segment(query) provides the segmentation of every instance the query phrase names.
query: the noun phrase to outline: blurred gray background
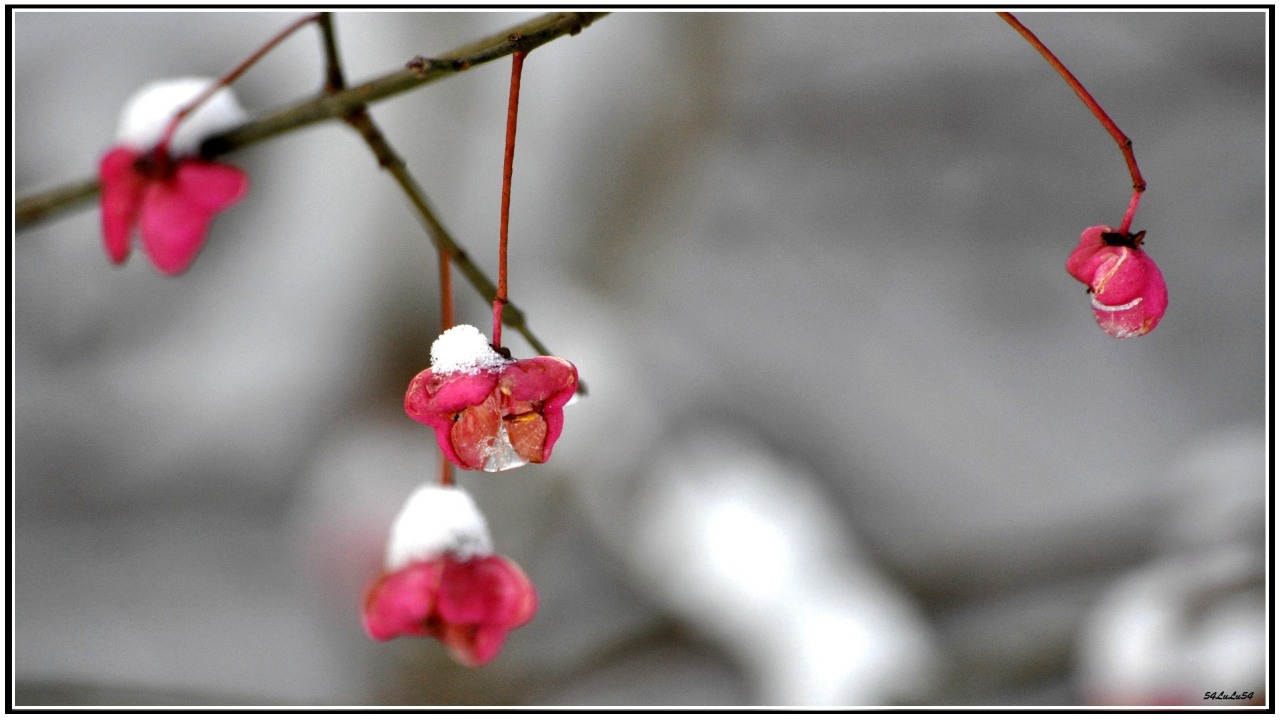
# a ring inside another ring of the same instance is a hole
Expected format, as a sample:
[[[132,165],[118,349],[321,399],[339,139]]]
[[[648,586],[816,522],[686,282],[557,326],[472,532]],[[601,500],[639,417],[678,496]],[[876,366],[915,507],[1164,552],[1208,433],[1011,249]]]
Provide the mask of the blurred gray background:
[[[1261,12],[1026,12],[1020,17],[1076,73],[1132,140],[1149,188],[1135,223],[1169,283],[1169,313],[1150,336],[1118,342],[1096,328],[1085,292],[1062,268],[1085,226],[1120,223],[1131,184],[1118,148],[1050,66],[994,14],[964,12],[626,13],[536,50],[525,65],[512,209],[511,296],[552,351],[577,363],[591,394],[571,408],[552,462],[497,475],[463,473],[503,552],[523,565],[541,591],[541,611],[485,669],[458,669],[434,641],[369,642],[358,624],[362,587],[376,572],[390,520],[415,486],[437,478],[433,432],[402,414],[402,395],[439,331],[435,255],[406,201],[353,132],[334,121],[226,156],[252,176],[250,196],[216,220],[203,254],[180,280],[158,276],[139,249],[122,269],[108,265],[91,205],[20,234],[13,244],[13,667],[19,704],[386,705],[777,705],[1199,703],[1208,690],[1262,694],[1270,628],[1264,608],[1266,466],[1266,15]],[[284,12],[17,12],[12,23],[14,167],[18,195],[89,176],[113,138],[118,109],[136,88],[157,77],[222,74],[295,17]],[[458,240],[494,272],[509,61],[501,60],[373,106],[374,115]],[[532,13],[337,13],[340,50],[353,85],[514,25]],[[236,83],[250,113],[263,113],[318,92],[324,72],[316,32],[305,29]],[[458,280],[458,320],[487,329],[487,302]],[[514,332],[504,337],[517,355],[532,354]]]

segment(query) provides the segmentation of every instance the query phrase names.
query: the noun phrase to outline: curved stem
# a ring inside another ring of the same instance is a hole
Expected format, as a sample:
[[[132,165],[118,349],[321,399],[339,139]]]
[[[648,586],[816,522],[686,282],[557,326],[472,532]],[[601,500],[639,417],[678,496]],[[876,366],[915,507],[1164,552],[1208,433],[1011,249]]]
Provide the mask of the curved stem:
[[[224,133],[209,138],[202,145],[202,156],[215,157],[323,121],[345,118],[365,105],[397,95],[513,53],[518,49],[528,51],[566,35],[574,35],[608,13],[578,13],[562,12],[543,15],[508,30],[462,46],[433,59],[417,57],[404,68],[363,84],[334,93],[325,92],[270,113]],[[15,206],[16,229],[20,231],[79,206],[96,197],[99,191],[97,179],[85,179],[19,198]],[[520,35],[519,47],[508,38],[514,34]]]
[[[326,68],[325,91],[332,93],[339,92],[346,88],[345,76],[339,56],[331,12],[318,13],[317,22],[321,32]],[[361,107],[361,112],[348,118],[346,122],[359,132],[384,166],[404,163],[390,146],[365,109]],[[441,331],[449,329],[454,324],[452,276],[449,251],[443,244],[437,242],[437,259],[441,297]],[[446,467],[451,467],[451,463],[445,462]]]
[[[1119,128],[1083,85],[1047,47],[1042,41],[1011,14],[1007,12],[996,13],[1018,32],[1039,52],[1068,84],[1090,110],[1116,142],[1124,157],[1132,179],[1134,193],[1119,229],[1119,233],[1128,234],[1133,217],[1136,213],[1141,194],[1146,190],[1146,184],[1139,170],[1132,147],[1132,142]]]
[[[378,129],[366,110],[347,117],[347,122],[359,132],[374,154],[380,166],[391,174],[413,206],[429,237],[440,253],[445,254],[482,297],[496,297],[497,288],[444,227],[427,201],[425,193],[408,169],[407,165]],[[502,322],[519,333],[540,356],[553,354],[529,328],[522,310],[509,301],[502,309]],[[578,393],[583,396],[588,395],[585,383],[580,377]]]
[[[315,19],[323,36],[326,65],[325,91],[318,97],[272,116],[294,118],[289,125],[262,136],[253,128],[272,127],[270,118],[260,119],[204,142],[206,156],[231,150],[315,122],[307,109],[319,106],[334,114],[318,119],[340,118],[359,132],[380,164],[396,181],[410,201],[439,255],[442,293],[448,292],[448,303],[442,302],[442,318],[445,329],[453,324],[452,280],[448,263],[455,263],[481,297],[498,297],[498,289],[443,227],[406,164],[375,125],[361,97],[367,96],[366,88],[376,85],[384,89],[374,99],[394,95],[445,75],[428,69],[449,67],[453,73],[516,51],[515,35],[524,53],[564,35],[574,35],[606,13],[555,13],[531,20],[498,39],[497,35],[453,51],[457,59],[444,63],[439,60],[417,59],[410,64],[410,74],[421,72],[425,80],[389,90],[387,79],[403,77],[401,72],[347,91],[334,38],[332,13],[320,13]],[[15,211],[18,231],[96,197],[100,187],[94,178],[19,199]],[[508,301],[499,312],[502,322],[519,333],[539,355],[553,355],[530,329],[521,310]],[[586,383],[580,379],[577,393],[586,396]],[[238,132],[248,133],[247,138],[232,140]]]
[[[1136,188],[1135,189],[1121,224],[1118,229],[1120,233],[1127,236],[1130,235],[1130,229],[1133,219],[1136,214],[1143,190]]]
[[[493,326],[492,341],[495,347],[501,347],[501,323],[502,309],[508,303],[507,268],[511,185],[512,177],[521,75],[525,51],[517,50],[512,57],[512,63],[505,143],[501,198],[499,238],[498,279],[497,288],[493,305]],[[512,36],[512,41],[519,41],[518,36]]]
[[[167,153],[170,142],[180,123],[219,90],[230,85],[268,52],[298,29],[309,23],[320,20],[321,14],[311,14],[297,19],[283,30],[269,40],[261,47],[242,62],[217,80],[191,101],[185,105],[171,118],[157,147],[162,156]]]

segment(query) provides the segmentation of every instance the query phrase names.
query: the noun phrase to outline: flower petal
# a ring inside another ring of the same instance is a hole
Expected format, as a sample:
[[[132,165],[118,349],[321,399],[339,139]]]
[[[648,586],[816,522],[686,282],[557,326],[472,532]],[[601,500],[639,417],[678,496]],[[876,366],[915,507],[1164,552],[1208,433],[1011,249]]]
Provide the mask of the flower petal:
[[[443,621],[451,625],[470,624],[501,627],[508,630],[526,624],[537,612],[537,593],[531,581],[518,565],[503,556],[492,555],[476,557],[465,562],[459,562],[447,557],[442,575],[438,603],[438,610]]]
[[[447,648],[454,659],[461,664],[467,667],[477,667],[490,661],[496,656],[507,633],[505,630],[500,631],[501,637],[498,642],[497,647],[493,647],[491,642],[487,644],[483,656],[478,650],[476,640],[478,627],[474,625],[443,625],[436,636]]]
[[[464,468],[494,472],[514,468],[527,463],[513,449],[506,435],[497,393],[493,393],[480,404],[467,408],[460,413],[450,432],[450,440],[452,447]]]
[[[249,187],[248,175],[238,168],[230,165],[202,160],[183,160],[178,163],[175,177],[181,192],[194,204],[215,212],[223,210],[236,203],[247,194]]]
[[[514,401],[541,403],[540,413],[546,425],[542,454],[538,459],[528,455],[530,462],[544,462],[550,458],[552,449],[563,428],[563,407],[572,397],[577,388],[578,380],[577,369],[568,361],[557,357],[542,356],[518,361],[504,369],[499,383],[500,389]]]
[[[100,161],[99,178],[101,188],[100,209],[105,248],[111,263],[120,264],[128,257],[130,250],[130,232],[137,219],[147,184],[146,178],[134,168],[140,154],[124,147],[117,147],[108,152]]]
[[[1125,304],[1141,296],[1145,291],[1148,280],[1148,264],[1143,262],[1144,256],[1140,250],[1126,247],[1108,248],[1098,255],[1104,255],[1103,261],[1097,266],[1093,280],[1090,286],[1098,302],[1110,305]]]
[[[513,400],[549,403],[563,406],[577,389],[577,372],[573,364],[561,358],[546,356],[541,356],[517,361],[502,370],[500,384],[504,390]]]
[[[203,245],[211,222],[215,214],[233,204],[244,196],[248,186],[247,175],[232,166],[193,160],[180,161],[173,177],[151,182],[144,197],[141,218],[143,245],[156,267],[165,274],[176,275],[186,271]]]
[[[489,396],[498,382],[498,374],[490,372],[468,373],[438,373],[428,367],[413,378],[405,395],[405,411],[414,419],[424,424],[434,425],[440,418],[450,418],[464,408],[479,404]]]
[[[546,449],[547,423],[543,416],[536,412],[531,411],[512,416],[504,417],[503,421],[508,441],[517,455],[530,462],[541,463],[545,461]]]
[[[172,182],[156,181],[148,186],[141,211],[141,231],[144,248],[155,266],[164,274],[173,275],[181,274],[188,268],[203,245],[214,213],[189,201]]]
[[[1163,317],[1167,307],[1167,289],[1162,274],[1154,261],[1144,252],[1139,249],[1128,262],[1141,267],[1142,285],[1137,288],[1133,297],[1125,302],[1107,302],[1108,298],[1100,293],[1094,295],[1092,301],[1095,317],[1100,327],[1111,336],[1119,338],[1129,338],[1143,335],[1155,328]]]
[[[454,658],[465,665],[474,666],[489,662],[498,654],[510,630],[526,623],[535,615],[538,603],[536,590],[519,566],[505,557],[492,555],[476,556],[463,560],[447,555],[419,562],[392,573],[385,573],[375,580],[366,595],[362,618],[367,633],[375,640],[384,641],[402,635],[435,637],[447,646]]]
[[[435,431],[438,445],[449,461],[460,467],[478,470],[484,462],[474,463],[475,455],[471,456],[471,462],[461,457],[455,447],[453,431],[461,413],[470,407],[480,405],[493,391],[498,379],[496,373],[485,372],[475,373],[437,373],[430,368],[422,371],[412,379],[405,397],[405,411],[414,420],[432,427]],[[472,425],[484,424],[484,417],[472,417],[467,422]],[[474,428],[463,431],[464,438],[473,438],[476,432]],[[463,446],[470,446],[473,441],[467,440]]]
[[[393,573],[384,574],[377,578],[367,591],[363,609],[362,618],[366,631],[373,640],[386,641],[400,635],[432,635],[436,629],[429,621],[435,613],[435,606],[441,582],[444,561],[438,559],[411,565]]]
[[[1103,259],[1098,257],[1098,253],[1107,247],[1103,237],[1103,233],[1115,231],[1108,226],[1101,225],[1087,228],[1082,234],[1080,242],[1077,247],[1070,255],[1066,263],[1067,272],[1084,284],[1091,285],[1098,265]]]
[[[470,641],[468,658],[472,666],[488,663],[498,655],[510,631],[508,627],[493,625],[482,625],[476,627]]]

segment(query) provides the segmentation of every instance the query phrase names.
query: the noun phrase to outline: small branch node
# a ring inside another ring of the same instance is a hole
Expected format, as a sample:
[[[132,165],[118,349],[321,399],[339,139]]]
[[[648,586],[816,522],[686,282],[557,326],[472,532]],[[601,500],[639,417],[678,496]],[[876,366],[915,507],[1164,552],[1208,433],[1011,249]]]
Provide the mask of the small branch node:
[[[418,55],[406,63],[405,68],[408,70],[414,71],[417,76],[421,78],[426,76],[426,72],[435,65],[435,60]]]

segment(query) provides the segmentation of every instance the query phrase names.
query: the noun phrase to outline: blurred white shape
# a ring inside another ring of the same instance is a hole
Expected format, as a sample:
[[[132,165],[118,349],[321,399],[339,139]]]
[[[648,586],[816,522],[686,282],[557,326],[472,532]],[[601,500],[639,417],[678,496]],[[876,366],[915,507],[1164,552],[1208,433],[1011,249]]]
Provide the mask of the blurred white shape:
[[[120,116],[116,139],[122,144],[139,151],[151,149],[160,141],[169,123],[179,110],[217,81],[211,78],[189,77],[154,81],[142,87],[127,100]],[[248,116],[230,89],[225,87],[218,90],[180,124],[170,142],[170,150],[173,156],[197,155],[200,144],[205,138],[247,122]]]
[[[1167,476],[1173,499],[1169,524],[1162,534],[1167,555],[1120,579],[1103,596],[1085,624],[1080,651],[1080,679],[1085,702],[1113,705],[1232,705],[1241,703],[1204,697],[1209,692],[1253,693],[1252,701],[1262,701],[1267,652],[1263,554],[1265,490],[1267,478],[1264,436],[1260,428],[1220,432],[1194,444],[1171,464]]]
[[[386,556],[386,569],[391,573],[416,562],[428,560],[448,552],[463,560],[476,555],[488,555],[493,553],[493,545],[485,519],[469,494],[460,488],[434,485],[422,485],[412,494],[392,525]]]
[[[841,518],[802,469],[788,464],[759,448],[751,439],[725,430],[705,429],[686,439],[663,447],[636,501],[636,531],[631,557],[652,595],[696,630],[728,650],[749,672],[762,704],[785,706],[882,705],[924,694],[934,682],[938,659],[933,639],[913,605],[855,551],[857,544],[841,524]]]
[[[1262,587],[1262,563],[1257,548],[1239,545],[1190,556],[1172,557],[1150,565],[1123,578],[1106,593],[1086,623],[1081,650],[1081,690],[1087,703],[1109,705],[1220,705],[1239,704],[1203,698],[1206,692],[1253,692],[1255,700],[1262,697],[1267,639]]]
[[[548,466],[563,474],[573,485],[576,502],[598,533],[614,552],[625,552],[634,510],[632,502],[635,468],[648,467],[651,448],[671,414],[680,412],[681,404],[662,402],[656,389],[672,381],[647,364],[655,357],[689,350],[689,344],[661,324],[647,321],[644,316],[627,317],[626,323],[618,321],[627,311],[606,295],[592,294],[551,269],[521,293],[521,304],[529,313],[537,313],[539,332],[544,332],[552,353],[573,363],[589,392],[576,394],[573,409],[565,413],[564,431],[555,447],[555,456]],[[703,356],[680,355],[682,363],[706,362]],[[512,344],[516,356],[532,353]],[[684,403],[696,397],[695,393],[685,393]]]

